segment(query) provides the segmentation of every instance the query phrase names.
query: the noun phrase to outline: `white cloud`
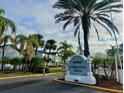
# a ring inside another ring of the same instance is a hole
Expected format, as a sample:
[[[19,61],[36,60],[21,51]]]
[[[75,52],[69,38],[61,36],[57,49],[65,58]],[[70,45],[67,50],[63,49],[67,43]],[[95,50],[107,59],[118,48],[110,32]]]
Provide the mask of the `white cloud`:
[[[63,41],[66,40],[70,42],[74,47],[75,52],[77,47],[78,46],[77,39],[78,38],[74,38],[73,31],[73,30],[70,25],[64,32],[62,29],[63,24],[62,23],[58,24],[55,24],[55,22],[54,15],[58,13],[59,10],[53,9],[52,6],[57,0],[39,0],[35,3],[34,1],[36,0],[6,0],[2,0],[1,3],[4,9],[5,7],[7,14],[8,17],[13,19],[17,24],[18,32],[16,33],[21,33],[27,35],[34,33],[39,33],[43,35],[44,35],[45,40],[52,39],[50,38],[54,39],[59,42],[59,41]],[[98,42],[97,37],[95,31],[91,30],[90,37],[89,41],[91,54],[93,54],[97,52],[101,52],[104,53],[104,50],[109,47],[109,44],[114,44],[114,43],[113,39],[112,41],[108,34],[103,28],[99,27],[100,37],[103,39],[107,39],[109,40],[105,42],[99,41]],[[122,13],[118,14],[113,14],[114,20],[114,22],[118,28],[120,32],[120,36],[118,37],[123,37],[122,33],[123,27],[122,21],[123,17],[122,18]],[[83,46],[83,35],[81,38],[82,44]],[[21,20],[26,20],[26,21],[24,22]],[[31,26],[33,28],[31,28],[27,26]],[[30,19],[30,21],[27,20],[25,19]],[[123,41],[121,40],[120,40],[119,43]]]

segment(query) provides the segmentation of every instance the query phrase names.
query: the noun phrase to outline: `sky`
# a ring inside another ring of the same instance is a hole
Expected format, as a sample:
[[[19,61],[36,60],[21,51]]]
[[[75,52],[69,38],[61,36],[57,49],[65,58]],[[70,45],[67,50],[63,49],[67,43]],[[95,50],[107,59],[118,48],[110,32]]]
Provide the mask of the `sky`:
[[[64,32],[63,28],[62,30],[63,22],[59,23],[60,24],[55,24],[55,20],[54,15],[62,11],[52,8],[52,5],[58,0],[0,0],[0,8],[2,8],[6,11],[5,16],[9,18],[15,22],[17,27],[17,34],[22,34],[27,35],[35,33],[38,33],[43,35],[45,40],[52,39],[56,40],[58,43],[62,41],[66,40],[71,44],[73,45],[73,50],[76,51],[78,46],[77,39],[77,37],[74,37],[74,30],[73,25],[68,26],[68,27]],[[97,36],[94,30],[94,28],[90,29],[90,32],[89,43],[91,55],[93,55],[96,53],[105,53],[106,48],[110,48],[110,43],[111,45],[115,45],[115,43],[114,38],[109,36],[106,30],[101,27],[98,27],[98,29],[100,33],[100,40],[97,39]],[[114,23],[117,27],[119,29],[120,35],[117,36],[118,40],[118,43],[122,43],[123,35],[123,13],[116,13],[118,14],[113,14],[113,19]],[[83,46],[83,35],[81,36],[82,40],[82,48]]]

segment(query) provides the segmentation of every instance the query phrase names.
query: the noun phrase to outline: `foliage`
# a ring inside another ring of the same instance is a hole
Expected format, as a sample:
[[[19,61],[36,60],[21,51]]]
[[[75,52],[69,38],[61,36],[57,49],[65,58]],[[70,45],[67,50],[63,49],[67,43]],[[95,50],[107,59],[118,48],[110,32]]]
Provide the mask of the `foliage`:
[[[30,61],[33,56],[34,52],[34,50],[33,45],[34,47],[34,45],[38,47],[39,46],[38,41],[38,37],[33,35],[30,35],[27,37],[21,34],[16,36],[16,41],[19,46],[19,50],[17,47],[16,49],[22,54],[23,54],[26,58],[27,56]]]
[[[16,32],[16,28],[15,23],[11,20],[5,17],[4,18],[5,11],[2,9],[0,9],[0,46],[3,45],[2,48],[3,48],[2,51],[2,60],[4,57],[5,47],[7,42],[8,42],[9,39],[13,44],[14,39],[13,41],[13,37],[12,39],[11,35],[6,35],[8,36],[4,35],[4,32],[8,31],[9,28],[11,32],[11,34],[12,34]],[[3,61],[1,67],[2,69],[3,71]]]
[[[3,64],[10,64],[10,58],[5,56],[2,60]]]
[[[70,56],[74,55],[74,51],[73,53],[71,49],[72,47],[72,45],[67,43],[65,40],[64,42],[60,42],[60,45],[58,49],[57,50],[59,55],[64,62],[65,62],[66,59]]]
[[[43,40],[43,36],[40,34],[32,34],[33,37],[37,37],[38,41],[38,46],[34,44],[33,45],[33,46],[35,50],[35,55],[37,55],[37,48],[40,48],[38,47],[43,48],[45,41]]]
[[[28,67],[29,69],[29,71],[34,72],[40,72],[41,73],[42,72],[44,68],[45,60],[44,58],[34,57],[33,57],[30,62]]]
[[[59,67],[55,67],[57,68],[48,68],[48,73],[52,73],[61,72],[63,70]]]
[[[2,37],[3,33],[9,29],[7,28],[10,28],[12,33],[15,33],[16,31],[16,27],[13,21],[5,17],[4,18],[5,11],[2,9],[0,9],[0,37]]]
[[[47,40],[45,45],[45,49],[48,49],[49,51],[54,50],[56,49],[57,45],[56,46],[56,41],[52,39],[48,39],[50,40]]]
[[[48,63],[50,60],[49,56],[50,56],[52,50],[56,50],[57,47],[56,42],[56,41],[52,39],[48,39],[50,40],[47,40],[45,45],[44,50],[48,56]],[[46,50],[50,51],[47,53]]]
[[[11,59],[10,60],[10,64],[13,65],[19,65],[23,64],[23,62],[22,58],[18,58],[16,57]]]
[[[98,57],[93,57],[93,59],[92,63],[100,66],[103,66],[104,61],[107,65],[108,66],[109,66],[113,63],[114,59],[113,58],[105,57],[104,58]]]

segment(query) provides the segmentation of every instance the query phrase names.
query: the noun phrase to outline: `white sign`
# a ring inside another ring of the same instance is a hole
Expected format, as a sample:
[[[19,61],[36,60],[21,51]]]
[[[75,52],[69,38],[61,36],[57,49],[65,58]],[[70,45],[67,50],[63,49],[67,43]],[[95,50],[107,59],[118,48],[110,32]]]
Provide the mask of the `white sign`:
[[[96,80],[93,76],[91,69],[91,60],[90,60],[84,56],[79,55],[76,55],[72,56],[72,57],[68,59],[67,66],[67,74],[65,76],[65,80],[67,81],[76,82],[88,84],[96,84]]]

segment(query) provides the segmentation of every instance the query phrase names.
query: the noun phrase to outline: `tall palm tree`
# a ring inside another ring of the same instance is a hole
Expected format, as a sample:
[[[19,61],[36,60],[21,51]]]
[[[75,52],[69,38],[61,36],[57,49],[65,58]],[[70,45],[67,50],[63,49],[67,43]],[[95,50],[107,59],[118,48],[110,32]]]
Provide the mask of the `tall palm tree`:
[[[15,33],[16,31],[16,27],[13,21],[3,16],[5,13],[6,12],[2,9],[0,9],[0,38],[2,38],[2,34],[3,36],[4,32],[8,30],[8,28],[10,28],[12,33]]]
[[[40,34],[34,34],[32,36],[39,38],[38,39],[38,41],[39,47],[36,46],[34,44],[35,52],[35,56],[37,56],[37,50],[40,46],[40,48],[43,48],[44,44],[43,36]]]
[[[47,40],[44,48],[46,48],[44,49],[49,51],[48,54],[48,61],[49,59],[49,55],[50,57],[51,50],[56,50],[57,44],[56,46],[56,41],[52,39],[48,39],[50,40]]]
[[[5,36],[4,33],[5,32],[10,28],[12,34],[14,34],[16,31],[16,27],[13,21],[5,17],[4,18],[5,11],[2,9],[0,9],[0,43],[3,44],[2,40],[3,41],[5,41],[4,45],[2,46],[5,46],[5,43],[9,40],[7,39],[11,39],[11,36],[7,35],[9,36]],[[4,51],[5,47],[3,47],[2,60],[4,56]],[[3,61],[2,63],[2,71],[3,69]]]
[[[18,45],[19,43],[19,49],[18,49],[23,56],[24,54],[25,61],[25,65],[24,72],[27,71],[27,66],[28,60],[29,62],[32,58],[34,53],[34,46],[33,48],[34,44],[37,48],[39,46],[38,41],[38,37],[33,35],[30,35],[27,37],[21,34],[16,36],[16,41]]]
[[[69,24],[74,23],[75,30],[74,34],[76,37],[77,33],[79,38],[80,34],[80,29],[82,26],[84,37],[84,54],[87,58],[90,54],[89,49],[88,37],[90,28],[91,28],[93,25],[97,34],[99,40],[99,33],[97,28],[95,24],[95,22],[99,24],[101,26],[105,28],[112,37],[113,35],[113,28],[118,34],[119,32],[115,25],[110,21],[110,17],[108,13],[111,11],[112,12],[120,12],[122,11],[118,9],[123,7],[123,4],[121,3],[114,3],[118,1],[113,0],[113,1],[108,3],[108,0],[59,0],[52,6],[55,8],[61,9],[65,10],[63,12],[56,15],[55,17],[56,21],[54,22],[58,23],[62,21],[65,21],[65,23],[63,27],[64,30]],[[110,7],[107,6],[110,5]],[[111,10],[110,8],[111,6]]]
[[[0,44],[2,49],[2,60],[4,59],[5,53],[5,47],[10,45],[6,43],[11,42],[14,46],[16,44],[14,39],[11,35],[7,35],[5,36],[1,39],[1,40]],[[1,66],[3,72],[3,68],[4,66],[3,61],[2,62],[2,65]]]

